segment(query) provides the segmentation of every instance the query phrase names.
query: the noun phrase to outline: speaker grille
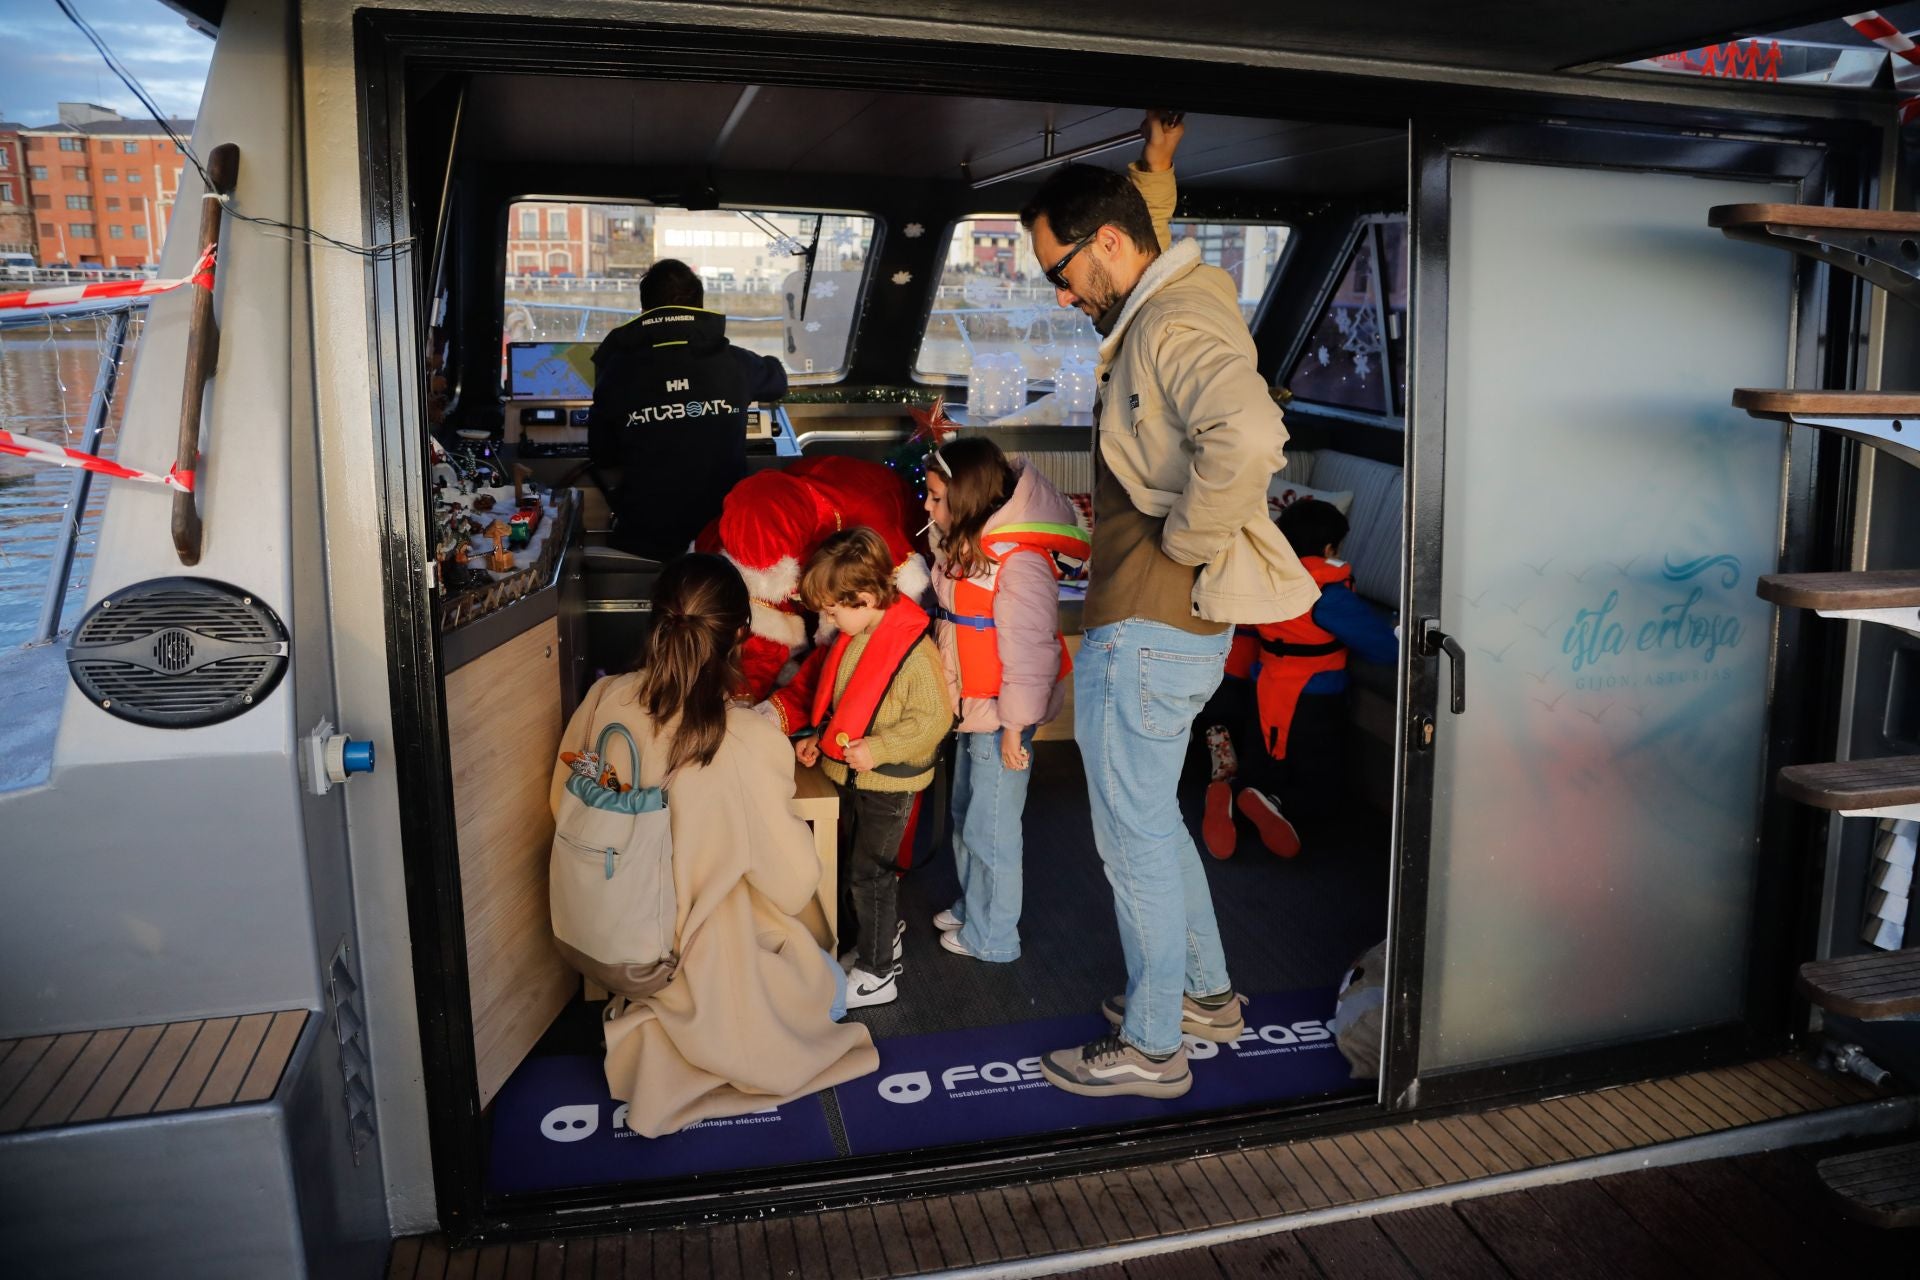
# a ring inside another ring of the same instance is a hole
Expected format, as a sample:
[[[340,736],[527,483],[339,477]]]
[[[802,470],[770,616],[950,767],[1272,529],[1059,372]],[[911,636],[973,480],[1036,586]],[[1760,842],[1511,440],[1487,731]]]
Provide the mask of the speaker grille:
[[[267,696],[283,677],[289,656],[286,632],[275,614],[251,594],[230,585],[207,579],[176,577],[135,584],[107,596],[91,609],[76,630],[68,654],[69,673],[79,688],[100,708],[124,720],[156,727],[189,728],[218,723],[249,710]]]

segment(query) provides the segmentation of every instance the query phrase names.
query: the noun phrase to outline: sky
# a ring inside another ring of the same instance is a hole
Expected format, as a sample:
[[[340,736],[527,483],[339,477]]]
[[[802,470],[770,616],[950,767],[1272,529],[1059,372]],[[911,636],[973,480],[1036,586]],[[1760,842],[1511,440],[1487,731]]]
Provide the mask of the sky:
[[[146,113],[52,0],[0,0],[0,119],[34,126],[55,123],[59,101],[87,101],[144,119]],[[97,31],[167,114],[191,119],[197,112],[214,43],[159,0],[71,0],[75,8]]]

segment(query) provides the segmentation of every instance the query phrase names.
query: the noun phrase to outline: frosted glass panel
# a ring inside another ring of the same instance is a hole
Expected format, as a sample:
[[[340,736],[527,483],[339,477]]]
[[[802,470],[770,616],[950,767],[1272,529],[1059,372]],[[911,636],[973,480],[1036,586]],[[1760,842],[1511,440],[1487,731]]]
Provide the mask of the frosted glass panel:
[[[1796,199],[1790,186],[1461,160],[1452,169],[1442,621],[1467,650],[1468,712],[1443,716],[1437,743],[1428,940],[1420,1047],[1421,1069],[1477,1064],[1626,1041],[1740,1017],[1754,880],[1771,608],[1755,597],[1755,575],[1773,569],[1779,514],[1783,434],[1728,407],[1735,386],[1786,386],[1793,273],[1789,256],[1730,241],[1706,225],[1712,204]]]

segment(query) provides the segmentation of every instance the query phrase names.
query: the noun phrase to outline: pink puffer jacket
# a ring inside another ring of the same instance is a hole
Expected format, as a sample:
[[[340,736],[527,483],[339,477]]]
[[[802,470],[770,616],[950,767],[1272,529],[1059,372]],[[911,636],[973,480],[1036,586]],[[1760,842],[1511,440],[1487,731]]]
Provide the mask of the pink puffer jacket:
[[[955,624],[943,620],[936,623],[936,637],[951,691],[960,711],[959,733],[994,732],[1005,726],[1023,728],[1052,721],[1063,709],[1067,686],[1059,677],[1061,654],[1058,638],[1058,585],[1051,565],[1041,554],[1021,552],[1011,555],[1002,566],[993,610],[1002,669],[1001,689],[998,698],[960,698]],[[1079,524],[1077,510],[1045,477],[1021,459],[1011,461],[1018,480],[1010,500],[989,520],[985,532],[1004,525],[1035,522]],[[941,608],[953,611],[956,582],[947,575],[936,531],[934,585]],[[974,580],[985,585],[985,575]]]

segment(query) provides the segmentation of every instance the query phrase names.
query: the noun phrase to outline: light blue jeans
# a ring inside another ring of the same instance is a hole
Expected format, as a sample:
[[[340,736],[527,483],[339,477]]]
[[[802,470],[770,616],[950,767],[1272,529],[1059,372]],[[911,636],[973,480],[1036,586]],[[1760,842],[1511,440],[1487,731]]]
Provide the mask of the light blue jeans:
[[[958,733],[952,804],[954,817],[953,852],[962,898],[950,909],[963,923],[959,940],[975,958],[1006,963],[1018,958],[1020,951],[1017,927],[1023,902],[1023,816],[1032,770],[1010,771],[1001,763],[1001,732]],[[1031,726],[1021,735],[1022,746],[1030,749],[1034,731]]]
[[[1095,842],[1112,889],[1127,972],[1126,1011],[1120,1038],[1142,1051],[1159,1057],[1179,1048],[1182,995],[1215,996],[1232,988],[1201,858],[1179,808],[1176,793],[1193,721],[1220,683],[1232,631],[1212,636],[1195,635],[1161,623],[1130,619],[1086,631],[1075,662],[1075,733],[1087,774]]]

